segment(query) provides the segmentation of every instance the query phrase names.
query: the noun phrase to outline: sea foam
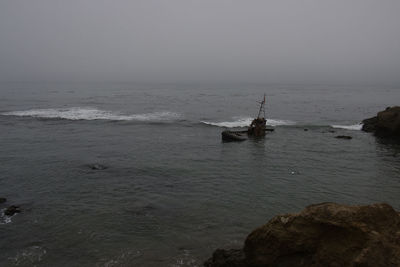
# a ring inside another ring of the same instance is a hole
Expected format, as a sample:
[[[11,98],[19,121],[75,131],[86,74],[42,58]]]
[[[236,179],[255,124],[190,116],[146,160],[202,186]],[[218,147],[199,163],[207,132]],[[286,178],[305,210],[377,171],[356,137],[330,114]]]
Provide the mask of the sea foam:
[[[177,113],[166,111],[149,113],[137,114],[126,115],[116,112],[102,110],[94,108],[70,107],[72,108],[46,109],[35,109],[20,111],[14,111],[1,113],[1,115],[14,116],[20,116],[27,117],[59,119],[74,120],[102,120],[125,121],[171,121],[180,119],[182,116]]]
[[[331,125],[331,127],[336,128],[344,129],[349,130],[361,130],[363,124],[359,123],[360,124],[348,125]]]
[[[237,118],[237,119],[233,121],[215,122],[202,121],[200,122],[209,125],[220,127],[234,128],[235,127],[246,127],[250,125],[253,119],[254,118],[247,117],[245,118]],[[295,122],[287,120],[269,119],[268,118],[266,124],[270,126],[278,126],[289,125],[293,125],[296,123]]]
[[[3,210],[0,210],[0,224],[6,224],[11,223],[11,216],[8,216],[4,214],[5,209],[1,209]]]

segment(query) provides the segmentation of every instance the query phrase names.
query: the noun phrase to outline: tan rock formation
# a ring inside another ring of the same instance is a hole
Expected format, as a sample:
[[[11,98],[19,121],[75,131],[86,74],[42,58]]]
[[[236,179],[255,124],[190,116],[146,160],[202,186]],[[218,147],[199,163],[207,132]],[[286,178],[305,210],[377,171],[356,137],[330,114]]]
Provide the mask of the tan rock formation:
[[[253,231],[247,238],[243,249],[244,257],[234,266],[342,266],[400,266],[400,215],[389,204],[376,204],[365,206],[350,206],[331,203],[323,203],[309,206],[299,213],[280,215],[273,218],[266,224]],[[210,267],[229,266],[221,264],[221,249],[214,257],[219,259],[218,266],[210,259],[205,265]],[[224,257],[232,262],[226,250]],[[236,257],[239,252],[235,251]]]

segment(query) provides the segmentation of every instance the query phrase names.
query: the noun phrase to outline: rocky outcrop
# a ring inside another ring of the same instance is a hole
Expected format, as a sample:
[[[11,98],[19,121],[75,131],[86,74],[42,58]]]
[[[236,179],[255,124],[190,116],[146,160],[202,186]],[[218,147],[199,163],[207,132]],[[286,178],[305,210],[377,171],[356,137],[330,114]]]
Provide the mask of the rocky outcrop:
[[[104,170],[108,168],[107,166],[99,164],[92,164],[88,165],[89,168],[93,170]]]
[[[247,266],[245,260],[245,255],[242,249],[231,249],[227,250],[221,249],[217,249],[213,254],[212,258],[211,258],[204,263],[204,266],[209,267],[214,267],[212,266],[221,267],[238,267]]]
[[[382,111],[378,113],[376,117],[371,118],[363,120],[363,125],[362,130],[368,132],[372,132],[379,136],[383,136],[400,137],[400,106],[394,107],[389,107]]]
[[[341,139],[346,139],[349,140],[353,138],[350,136],[343,135],[339,135],[334,138]]]
[[[323,203],[309,206],[299,213],[280,215],[273,218],[266,224],[255,230],[247,237],[243,250],[244,256],[230,265],[226,265],[226,261],[231,261],[235,259],[234,255],[241,255],[236,250],[216,251],[211,259],[206,262],[205,266],[211,267],[234,266],[246,267],[269,266],[400,266],[400,215],[390,206],[386,204],[376,204],[365,206],[349,206],[332,203]]]
[[[9,207],[4,211],[4,214],[8,216],[12,216],[16,213],[20,213],[21,211],[19,207],[20,206],[15,206],[13,205]]]

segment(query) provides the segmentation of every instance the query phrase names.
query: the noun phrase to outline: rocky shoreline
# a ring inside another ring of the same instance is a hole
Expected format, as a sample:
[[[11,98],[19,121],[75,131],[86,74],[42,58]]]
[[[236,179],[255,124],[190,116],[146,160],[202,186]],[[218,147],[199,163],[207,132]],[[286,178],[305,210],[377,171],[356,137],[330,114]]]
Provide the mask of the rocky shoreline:
[[[266,224],[256,229],[250,233],[245,241],[243,248],[226,250],[219,249],[214,252],[211,258],[203,264],[207,267],[247,267],[270,266],[377,266],[400,266],[400,214],[389,205],[384,203],[364,206],[351,206],[332,203],[322,203],[309,206],[299,213],[278,215],[273,218]]]
[[[368,119],[363,120],[362,130],[366,132],[373,132],[376,136],[385,137],[389,137],[400,138],[400,106],[396,106],[394,107],[387,107],[384,111],[378,112],[376,116]]]
[[[266,224],[256,229],[246,238],[243,248],[235,249],[217,249],[210,258],[203,265],[207,267],[225,267],[302,266],[400,266],[400,214],[387,204],[374,204],[366,206],[350,206],[333,203],[323,203],[309,206],[299,213],[279,215],[273,218]],[[377,137],[400,139],[400,106],[386,108],[374,117],[363,120],[362,131],[373,133]],[[352,139],[351,136],[338,135],[338,139]]]

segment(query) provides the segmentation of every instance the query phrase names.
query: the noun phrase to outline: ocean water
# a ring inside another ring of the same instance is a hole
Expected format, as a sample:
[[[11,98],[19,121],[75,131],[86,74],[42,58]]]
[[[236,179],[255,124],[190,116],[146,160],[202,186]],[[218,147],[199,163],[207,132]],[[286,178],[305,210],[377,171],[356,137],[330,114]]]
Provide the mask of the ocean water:
[[[388,203],[400,210],[400,144],[387,140],[378,139],[360,130],[360,122],[388,106],[399,104],[400,88],[383,86],[267,85],[226,85],[102,83],[0,83],[0,197],[6,197],[8,202],[0,205],[0,266],[200,266],[218,247],[240,247],[251,230],[265,223],[276,214],[299,211],[309,204],[328,201],[350,204]],[[265,92],[267,99],[267,123],[276,129],[264,138],[237,143],[222,143],[220,134],[225,127],[245,127],[258,112],[258,103]],[[11,204],[20,205],[23,212],[12,217],[3,215],[4,208]],[[104,170],[91,170],[90,164],[101,164],[108,167]],[[351,135],[353,140],[335,139],[336,135]]]

